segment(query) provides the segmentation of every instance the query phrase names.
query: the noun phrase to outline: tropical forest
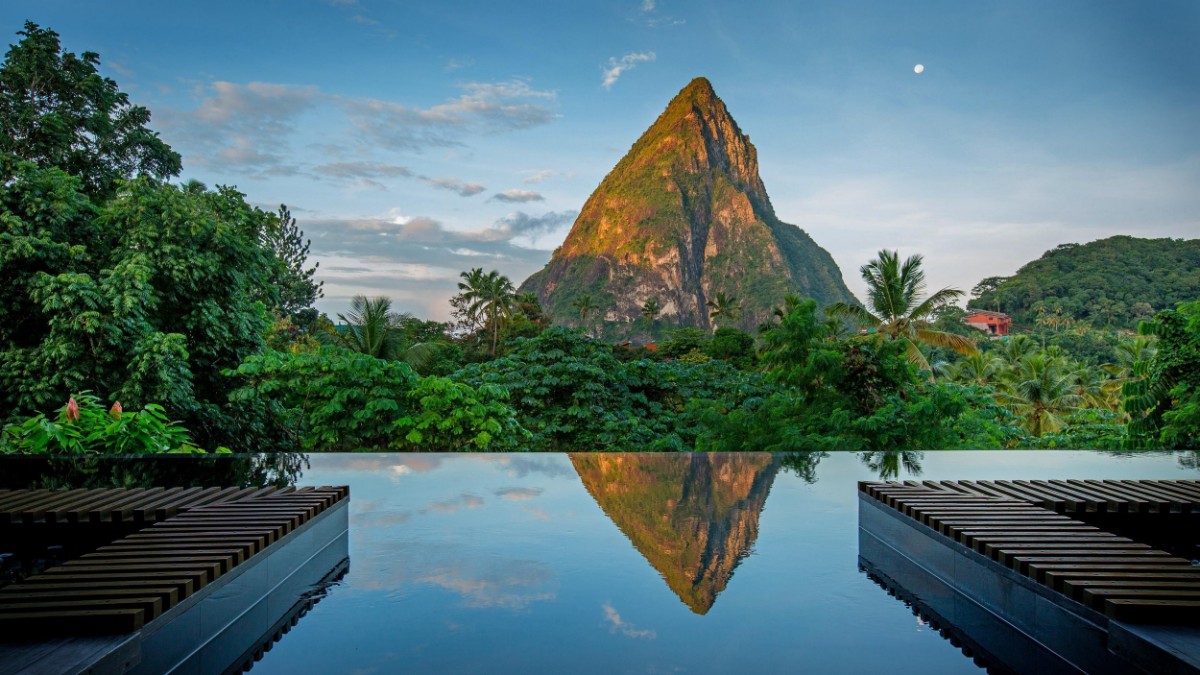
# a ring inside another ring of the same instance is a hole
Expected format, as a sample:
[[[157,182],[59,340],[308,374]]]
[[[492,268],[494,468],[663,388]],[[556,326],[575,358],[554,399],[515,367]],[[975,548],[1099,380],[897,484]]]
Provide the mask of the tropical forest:
[[[857,263],[865,294],[851,294],[834,260],[806,231],[778,219],[759,175],[756,151],[704,77],[689,82],[594,192],[545,268],[525,280],[483,266],[462,270],[445,320],[412,315],[383,294],[358,295],[330,314],[315,309],[325,290],[300,213],[253,204],[236,187],[178,180],[185,160],[155,132],[150,112],[99,70],[100,56],[65,48],[54,30],[26,22],[0,69],[0,454],[136,454],[308,451],[787,451],[1036,448],[1200,448],[1200,240],[1113,237],[1089,242],[1047,242],[1045,254],[1007,277],[986,277],[971,289],[932,287],[925,275],[939,261],[883,248]],[[974,315],[1005,318],[1002,331],[971,322]]]

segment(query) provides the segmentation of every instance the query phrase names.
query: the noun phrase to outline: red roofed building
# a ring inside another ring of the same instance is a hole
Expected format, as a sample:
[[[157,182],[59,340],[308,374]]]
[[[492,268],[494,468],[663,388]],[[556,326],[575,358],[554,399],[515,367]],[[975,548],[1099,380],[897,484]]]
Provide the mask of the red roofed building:
[[[999,337],[1008,336],[1012,325],[1011,317],[1005,313],[983,310],[969,309],[963,320],[966,324],[990,335]]]

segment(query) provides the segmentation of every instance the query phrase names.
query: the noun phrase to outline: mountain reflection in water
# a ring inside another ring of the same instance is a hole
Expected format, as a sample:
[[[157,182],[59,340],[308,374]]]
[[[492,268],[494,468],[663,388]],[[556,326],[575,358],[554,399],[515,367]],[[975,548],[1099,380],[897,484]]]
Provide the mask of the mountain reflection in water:
[[[780,465],[779,458],[767,453],[722,454],[577,454],[568,455],[587,490],[603,511],[665,580],[669,588],[696,614],[706,614],[730,580],[736,567],[750,553],[758,534],[759,517]]]

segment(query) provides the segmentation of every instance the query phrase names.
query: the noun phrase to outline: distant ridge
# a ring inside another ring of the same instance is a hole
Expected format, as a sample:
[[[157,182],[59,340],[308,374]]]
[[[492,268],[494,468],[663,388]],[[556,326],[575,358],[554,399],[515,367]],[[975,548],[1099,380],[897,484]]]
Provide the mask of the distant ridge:
[[[1200,239],[1149,239],[1120,235],[1081,244],[1062,244],[1021,267],[1013,277],[991,277],[976,287],[976,296],[967,305],[972,308],[1003,311],[1013,316],[1017,323],[1033,326],[1041,313],[1061,312],[1072,319],[1088,321],[1093,325],[1131,328],[1154,311],[1173,308],[1179,302],[1200,299]]]
[[[737,299],[741,306],[740,324],[748,329],[767,319],[790,292],[813,298],[823,305],[840,301],[854,301],[833,258],[801,229],[777,219],[759,173],[756,151],[705,78],[696,78],[684,87],[589,197],[562,246],[555,251],[548,265],[521,284],[521,290],[534,292],[555,322],[578,326],[582,318],[574,303],[587,294],[603,321],[632,325],[639,319],[644,302],[654,297],[662,309],[661,317],[679,325],[710,329],[708,303],[720,292]]]

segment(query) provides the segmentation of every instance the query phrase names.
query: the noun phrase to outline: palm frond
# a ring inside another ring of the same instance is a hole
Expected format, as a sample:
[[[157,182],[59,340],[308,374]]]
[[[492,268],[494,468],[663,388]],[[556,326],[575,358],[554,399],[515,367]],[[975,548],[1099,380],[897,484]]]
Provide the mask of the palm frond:
[[[919,341],[932,346],[947,348],[964,355],[973,355],[979,353],[974,341],[967,337],[927,328],[919,328],[916,332],[916,337]]]
[[[873,314],[864,307],[847,303],[839,302],[827,306],[825,310],[828,316],[839,318],[846,318],[856,321],[861,325],[867,325],[877,329],[883,323],[882,319]]]

